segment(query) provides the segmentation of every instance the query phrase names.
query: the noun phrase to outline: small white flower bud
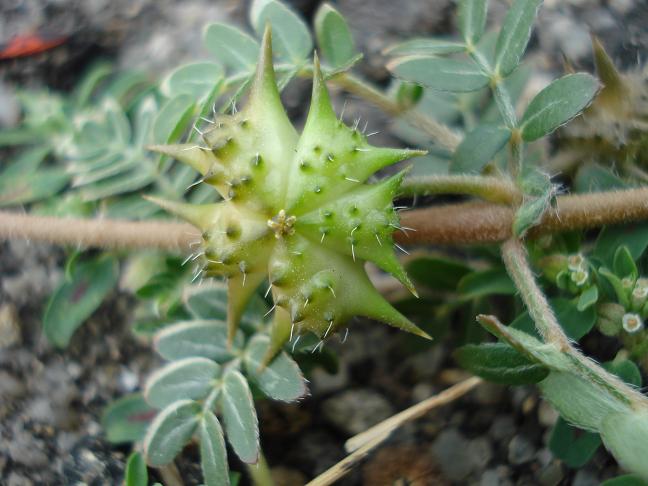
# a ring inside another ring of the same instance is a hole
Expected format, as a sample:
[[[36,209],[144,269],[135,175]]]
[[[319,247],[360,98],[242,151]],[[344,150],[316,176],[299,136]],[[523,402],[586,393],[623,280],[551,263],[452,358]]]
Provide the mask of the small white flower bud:
[[[583,269],[578,269],[580,270],[572,271],[571,274],[571,280],[579,287],[583,286],[588,280],[589,275],[588,271]]]
[[[585,270],[585,258],[580,254],[573,254],[568,257],[567,261],[569,270],[574,271]]]
[[[641,318],[638,314],[630,313],[626,313],[622,319],[622,324],[625,331],[632,334],[637,332],[641,330],[644,326],[643,322]]]

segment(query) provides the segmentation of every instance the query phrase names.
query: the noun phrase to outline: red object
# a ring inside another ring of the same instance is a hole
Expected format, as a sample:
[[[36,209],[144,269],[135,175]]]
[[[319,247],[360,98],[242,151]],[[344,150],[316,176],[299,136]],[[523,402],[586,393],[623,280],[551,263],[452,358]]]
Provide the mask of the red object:
[[[15,37],[8,43],[0,46],[0,60],[5,60],[31,56],[54,48],[64,43],[68,37],[48,38],[44,38],[37,34],[27,34],[25,35],[19,35]]]

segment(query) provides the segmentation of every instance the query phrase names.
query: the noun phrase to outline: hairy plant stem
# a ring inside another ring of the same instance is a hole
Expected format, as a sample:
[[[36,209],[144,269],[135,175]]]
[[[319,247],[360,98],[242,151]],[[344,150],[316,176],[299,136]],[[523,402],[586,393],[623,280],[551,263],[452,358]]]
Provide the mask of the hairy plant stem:
[[[275,486],[275,483],[272,477],[271,472],[264,455],[260,452],[259,457],[257,464],[247,464],[247,469],[252,481],[255,486]]]
[[[521,197],[519,191],[512,182],[505,177],[469,175],[436,175],[432,176],[414,177],[404,179],[401,188],[401,194],[405,196],[447,194],[461,194],[474,196],[490,202],[504,204],[515,204],[519,202]]]
[[[336,75],[330,78],[331,82],[351,93],[356,95],[370,102],[392,116],[401,116],[432,137],[437,144],[452,152],[457,147],[461,140],[458,135],[445,125],[414,110],[409,110],[405,109],[398,103],[365,81],[348,73],[344,72]]]
[[[110,249],[157,249],[169,251],[190,251],[191,243],[201,239],[199,231],[189,224],[164,221],[128,221],[93,219],[56,218],[0,211],[0,240],[18,239],[48,242],[61,245]],[[450,245],[492,243],[503,242],[511,237],[514,211],[509,205],[469,202],[400,212],[402,226],[416,231],[404,230],[395,234],[396,241],[403,244],[437,244]],[[548,210],[539,225],[528,232],[530,237],[546,233],[592,228],[608,225],[648,220],[648,186],[643,188],[577,195],[558,196],[555,208]]]
[[[527,260],[526,250],[521,242],[516,238],[511,238],[502,245],[502,257],[507,270],[520,294],[540,334],[545,342],[554,344],[559,347],[561,351],[567,351],[570,347],[569,340],[556,318],[546,298],[538,286],[533,275]]]

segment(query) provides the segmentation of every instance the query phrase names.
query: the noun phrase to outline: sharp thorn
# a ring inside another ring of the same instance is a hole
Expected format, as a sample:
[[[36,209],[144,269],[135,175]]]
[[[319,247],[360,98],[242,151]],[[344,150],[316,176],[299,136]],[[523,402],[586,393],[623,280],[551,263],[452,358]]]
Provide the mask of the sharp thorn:
[[[269,311],[264,314],[264,318],[268,316],[269,314],[273,312],[276,307],[276,304],[274,304],[269,310]]]
[[[408,255],[409,255],[409,252],[407,251],[402,247],[396,243],[394,243],[395,246],[404,253]]]
[[[324,335],[324,338],[326,338],[331,329],[333,324],[333,320],[330,320],[329,323],[329,325]]]
[[[295,349],[296,346],[299,341],[301,336],[297,336],[292,346],[292,353],[294,353]]]

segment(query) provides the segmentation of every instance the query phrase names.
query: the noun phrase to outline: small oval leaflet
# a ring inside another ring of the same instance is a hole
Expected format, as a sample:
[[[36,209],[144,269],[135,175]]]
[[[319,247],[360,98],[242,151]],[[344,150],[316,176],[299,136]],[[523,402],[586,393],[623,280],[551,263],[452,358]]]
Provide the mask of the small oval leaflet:
[[[224,73],[223,69],[220,64],[212,62],[197,62],[184,65],[170,73],[162,83],[160,89],[166,96],[171,97],[182,94],[187,94],[192,96],[196,99],[202,99],[208,95],[214,86],[222,80]]]
[[[539,93],[530,103],[524,114],[520,124],[523,139],[528,142],[536,140],[552,132],[578,115],[589,105],[600,88],[599,82],[591,75],[584,73],[578,73],[565,76],[553,82]]]
[[[440,58],[412,56],[399,59],[391,62],[388,67],[397,77],[420,84],[427,87],[443,91],[458,92],[468,92],[475,91],[487,86],[489,79],[474,62],[470,61]]]
[[[245,357],[246,372],[256,382],[263,392],[271,398],[289,402],[299,399],[307,393],[307,386],[299,367],[285,352],[278,354],[263,371],[259,373],[259,368],[263,361],[270,343],[269,337],[256,335],[248,346]]]
[[[191,400],[180,400],[167,407],[159,414],[151,425],[144,440],[145,454],[149,465],[157,467],[169,464],[182,449],[191,439],[197,427],[202,409],[199,403]]]
[[[344,66],[357,56],[357,52],[354,46],[354,41],[346,21],[342,15],[329,4],[325,3],[319,9],[315,17],[314,24],[316,35],[318,45],[325,59],[335,68],[340,68]]]
[[[217,320],[196,320],[192,321],[182,321],[161,330],[155,337],[155,346],[158,353],[164,358],[170,360],[175,360],[192,357],[201,357],[208,358],[220,363],[226,362],[233,358],[233,354],[227,348],[227,330],[224,322]],[[235,341],[236,346],[241,344],[242,336],[239,332]]]
[[[247,382],[239,371],[232,369],[225,375],[223,390],[221,397],[221,405],[225,428],[228,440],[236,453],[243,462],[253,464],[257,462],[259,453],[259,439],[258,422],[251,393]]]
[[[227,67],[231,71],[235,73],[242,72],[252,72],[255,68],[260,48],[259,44],[256,40],[246,33],[237,28],[225,24],[217,23],[211,23],[205,29],[203,35],[203,43],[206,49]]]
[[[250,9],[250,20],[257,33],[262,34],[267,23],[271,23],[273,35],[273,48],[281,59],[298,64],[303,63],[306,57],[311,53],[313,46],[309,29],[302,19],[283,3],[273,0],[255,0]]]
[[[158,408],[162,408],[182,398],[201,399],[206,397],[214,386],[215,381],[220,375],[221,367],[215,362],[205,358],[195,357],[185,359],[171,363],[154,373],[148,380],[145,393],[146,399],[150,404]]]
[[[216,416],[208,410],[204,415],[200,423],[199,430],[200,445],[201,465],[205,486],[229,486],[230,483],[226,449],[222,428]]]
[[[477,126],[473,131],[468,133],[457,148],[453,157],[450,167],[450,172],[454,173],[471,172],[480,172],[506,144],[509,140],[511,135],[511,130],[506,127],[492,124],[485,124]]]

